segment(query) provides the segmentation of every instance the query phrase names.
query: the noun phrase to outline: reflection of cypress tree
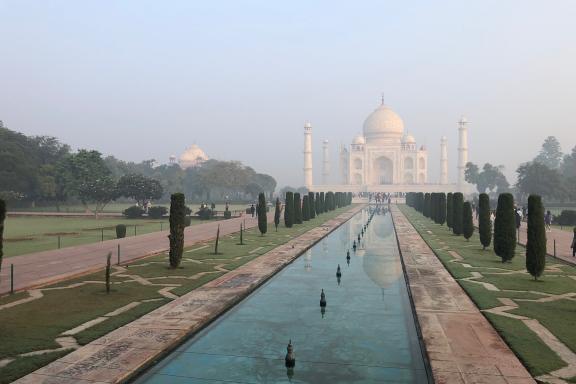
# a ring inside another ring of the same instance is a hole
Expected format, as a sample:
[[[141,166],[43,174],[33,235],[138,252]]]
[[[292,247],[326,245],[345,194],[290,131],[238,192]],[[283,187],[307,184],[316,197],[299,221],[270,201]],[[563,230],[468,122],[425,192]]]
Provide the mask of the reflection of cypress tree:
[[[310,217],[310,210],[309,201],[309,197],[308,195],[304,195],[303,197],[302,212],[302,217],[303,221],[309,221]]]
[[[296,192],[295,194],[294,192],[294,223],[297,224],[302,224],[302,210],[300,193]]]
[[[479,231],[480,241],[484,249],[489,246],[492,240],[492,224],[490,218],[490,204],[489,197],[485,192],[479,195],[478,215],[479,227]]]
[[[453,192],[452,194],[451,192],[447,194],[446,203],[446,219],[447,227],[452,230],[453,216]]]
[[[457,192],[453,194],[453,229],[453,233],[456,235],[461,235],[463,230],[462,224],[463,222],[463,196],[461,192]]]
[[[470,202],[465,202],[463,205],[463,224],[462,222],[463,228],[463,234],[465,238],[469,241],[469,238],[473,235],[474,229],[473,219],[472,212],[472,208]]]
[[[286,192],[285,200],[284,217],[285,226],[289,228],[293,227],[294,221],[294,199],[293,192]]]
[[[530,195],[528,199],[528,221],[527,232],[526,255],[526,269],[534,278],[536,280],[541,276],[545,268],[546,246],[546,236],[544,222],[544,210],[540,196],[536,195]]]
[[[508,193],[503,193],[499,195],[495,221],[494,228],[494,250],[496,254],[502,258],[502,262],[510,261],[514,256],[516,244],[516,232],[515,221],[514,202],[512,194]]]
[[[180,265],[183,253],[185,220],[186,213],[185,198],[182,193],[176,193],[171,195],[170,215],[169,220],[170,227],[169,242],[169,262],[171,268],[176,268]]]
[[[316,215],[316,211],[315,196],[314,192],[309,192],[308,196],[308,200],[310,215],[309,213],[310,219],[314,219]]]
[[[263,235],[267,232],[267,209],[265,197],[264,193],[260,193],[259,195],[258,208],[257,206],[258,212],[258,226],[259,230],[262,236]]]

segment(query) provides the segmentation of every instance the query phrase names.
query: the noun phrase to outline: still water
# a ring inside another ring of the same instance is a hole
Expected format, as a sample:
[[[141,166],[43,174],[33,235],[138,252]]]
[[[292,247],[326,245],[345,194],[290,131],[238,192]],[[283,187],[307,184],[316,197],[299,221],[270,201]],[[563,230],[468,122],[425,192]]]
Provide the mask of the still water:
[[[352,244],[369,218],[369,212],[365,209],[300,257],[238,305],[172,353],[135,382],[140,383],[208,384],[221,383],[428,383],[423,355],[419,344],[390,214],[383,211],[374,216],[356,252],[351,251]],[[293,371],[287,370],[284,360],[288,343],[291,338],[297,362]],[[323,314],[319,304],[321,288],[326,293],[327,306]],[[341,266],[342,276],[339,282],[336,276],[337,265]],[[346,260],[346,252],[349,248],[351,255],[350,264]]]

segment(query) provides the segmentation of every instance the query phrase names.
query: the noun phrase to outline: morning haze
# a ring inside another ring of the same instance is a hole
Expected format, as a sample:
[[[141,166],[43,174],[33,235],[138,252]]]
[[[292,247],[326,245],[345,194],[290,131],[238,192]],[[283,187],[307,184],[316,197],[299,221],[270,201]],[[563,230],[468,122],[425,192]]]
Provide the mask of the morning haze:
[[[508,178],[514,181],[517,165],[535,157],[546,135],[557,136],[565,153],[575,146],[573,103],[576,98],[576,23],[576,9],[569,0],[544,3],[535,1],[431,2],[291,2],[283,5],[266,1],[234,2],[143,2],[5,1],[0,1],[0,90],[0,118],[9,128],[26,134],[55,136],[76,148],[89,148],[126,160],[167,162],[170,155],[180,155],[186,147],[196,142],[211,158],[241,161],[277,178],[279,185],[303,186],[302,166],[303,126],[309,119],[314,129],[314,179],[320,179],[321,141],[329,139],[334,171],[337,166],[337,144],[348,144],[362,129],[363,119],[379,105],[381,96],[403,118],[406,130],[429,148],[429,180],[436,182],[439,176],[439,142],[442,135],[448,136],[450,180],[456,180],[457,121],[463,114],[469,118],[470,161],[505,165]]]

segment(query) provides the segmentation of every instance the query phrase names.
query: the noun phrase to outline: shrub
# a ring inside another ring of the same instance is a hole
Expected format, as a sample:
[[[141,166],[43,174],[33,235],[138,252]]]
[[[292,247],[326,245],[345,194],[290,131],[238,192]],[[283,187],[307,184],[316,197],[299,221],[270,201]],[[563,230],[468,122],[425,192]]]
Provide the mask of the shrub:
[[[126,236],[126,225],[122,224],[118,224],[115,229],[116,231],[116,236],[118,239],[123,238]]]
[[[130,219],[133,219],[142,217],[144,213],[145,213],[143,209],[138,206],[131,206],[123,211],[124,216],[125,216]]]
[[[209,208],[206,206],[202,208],[200,208],[200,209],[197,213],[201,220],[210,220],[213,216],[213,211]]]
[[[187,215],[186,217],[185,215],[184,223],[185,227],[187,227],[191,225],[192,217]]]
[[[284,219],[285,225],[287,228],[291,228],[293,226],[294,222],[294,199],[293,192],[286,192],[285,198]]]
[[[267,231],[267,209],[265,197],[264,193],[259,193],[258,203],[257,207],[258,213],[258,227],[261,234],[262,235],[264,235]]]
[[[295,194],[294,192],[294,223],[298,224],[302,224],[302,208],[300,195],[301,194],[296,192]]]
[[[165,215],[166,215],[168,211],[166,207],[162,206],[153,206],[148,209],[148,216],[151,218],[156,219],[160,219]]]
[[[516,244],[516,222],[514,208],[514,202],[512,194],[508,193],[503,193],[499,195],[494,228],[494,250],[497,255],[502,258],[502,263],[511,260],[514,256]]]
[[[562,210],[560,215],[556,216],[554,219],[554,223],[563,226],[576,226],[576,211],[572,210]]]
[[[546,237],[544,221],[544,210],[540,196],[536,195],[530,195],[528,199],[528,216],[526,254],[526,269],[534,278],[536,280],[541,276],[545,268],[546,246]]]
[[[464,236],[466,240],[469,240],[471,236],[472,236],[474,232],[474,228],[472,210],[471,203],[466,201],[463,205],[463,215],[462,230]]]
[[[447,194],[446,203],[446,219],[447,227],[452,230],[453,222],[453,192],[452,194],[451,192]]]
[[[453,207],[452,205],[453,213],[453,217],[452,222],[453,228],[453,233],[456,235],[461,235],[463,231],[462,222],[463,224],[463,197],[462,193],[458,192],[453,194]]]
[[[231,216],[231,211],[227,210],[225,210],[224,213],[224,219],[230,219],[232,215]]]
[[[479,225],[479,231],[480,241],[484,249],[490,245],[492,238],[492,224],[490,218],[490,202],[489,197],[485,192],[479,195],[478,217]]]
[[[170,242],[169,256],[169,260],[171,268],[177,268],[180,264],[182,258],[184,242],[185,212],[185,196],[181,193],[176,193],[171,195],[170,215],[169,219],[170,225],[169,244]]]

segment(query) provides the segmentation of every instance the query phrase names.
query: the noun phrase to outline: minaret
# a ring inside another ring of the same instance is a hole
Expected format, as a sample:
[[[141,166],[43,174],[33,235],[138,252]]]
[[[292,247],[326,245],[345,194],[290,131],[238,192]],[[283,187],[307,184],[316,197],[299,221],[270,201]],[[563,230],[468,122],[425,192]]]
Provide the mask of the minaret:
[[[305,187],[310,190],[313,184],[313,178],[312,155],[312,127],[310,122],[306,122],[304,128],[304,181]]]
[[[458,190],[463,191],[465,183],[465,168],[468,161],[468,155],[467,132],[467,124],[469,123],[463,115],[458,122],[459,128],[459,136],[458,159]]]
[[[441,148],[440,165],[441,169],[440,178],[440,184],[444,185],[449,183],[448,182],[448,166],[447,143],[447,139],[444,135],[441,139]]]
[[[330,166],[328,140],[324,140],[323,143],[323,161],[322,178],[322,182],[325,186],[326,185],[328,184],[328,180],[330,173]]]

